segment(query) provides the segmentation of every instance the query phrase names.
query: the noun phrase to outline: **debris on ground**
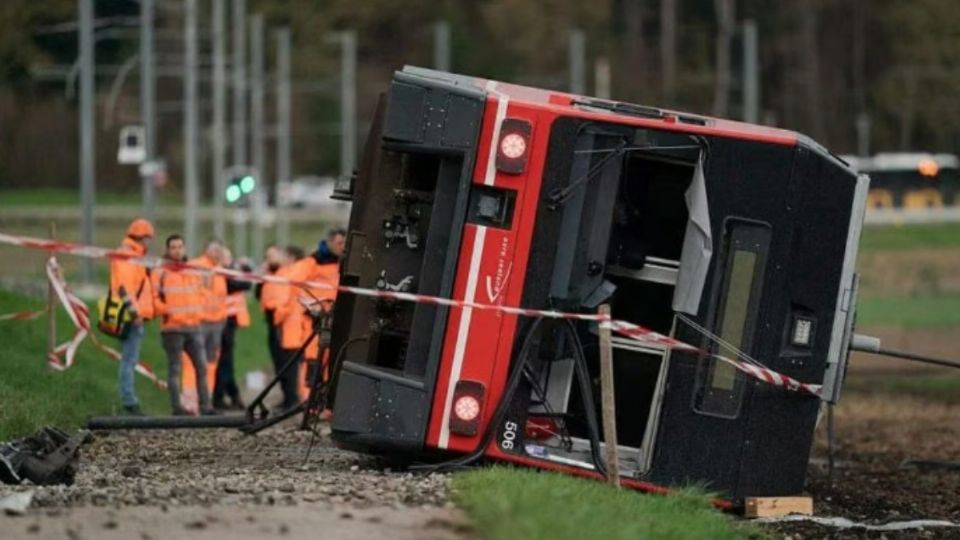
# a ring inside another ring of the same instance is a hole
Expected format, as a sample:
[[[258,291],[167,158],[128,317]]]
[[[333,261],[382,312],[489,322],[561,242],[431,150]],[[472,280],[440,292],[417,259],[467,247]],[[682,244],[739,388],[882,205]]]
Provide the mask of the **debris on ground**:
[[[9,484],[19,484],[26,479],[36,485],[72,484],[76,473],[80,447],[92,437],[88,431],[80,431],[72,436],[55,427],[45,427],[32,435],[4,443],[0,443],[0,481]]]
[[[0,499],[0,508],[6,515],[21,515],[25,514],[31,503],[33,498],[33,491],[24,491],[22,492],[16,492],[1,498]]]
[[[141,506],[238,505],[292,506],[304,503],[323,503],[354,508],[381,507],[448,507],[448,476],[441,474],[418,474],[391,470],[390,464],[371,456],[361,455],[334,447],[326,437],[318,437],[311,447],[311,433],[288,428],[276,428],[260,436],[250,436],[228,429],[177,431],[119,431],[98,433],[95,441],[84,450],[80,470],[72,486],[41,486],[36,488],[34,506],[44,508],[92,506],[111,507]]]

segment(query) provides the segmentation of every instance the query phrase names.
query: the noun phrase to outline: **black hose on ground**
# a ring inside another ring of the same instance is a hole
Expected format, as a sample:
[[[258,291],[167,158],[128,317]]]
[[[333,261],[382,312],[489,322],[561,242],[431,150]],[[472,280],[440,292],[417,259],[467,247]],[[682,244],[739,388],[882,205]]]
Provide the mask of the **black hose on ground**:
[[[565,320],[566,324],[575,345],[575,367],[582,397],[590,436],[591,455],[597,471],[605,477],[607,476],[607,470],[602,455],[599,438],[599,428],[589,373],[582,344],[573,321]]]
[[[517,354],[517,360],[510,374],[503,394],[487,427],[482,436],[479,444],[468,454],[442,463],[416,465],[412,466],[411,470],[431,471],[458,468],[467,466],[482,457],[486,449],[495,436],[497,428],[504,421],[508,407],[522,379],[530,348],[533,344],[536,333],[543,319],[537,317],[531,325]]]

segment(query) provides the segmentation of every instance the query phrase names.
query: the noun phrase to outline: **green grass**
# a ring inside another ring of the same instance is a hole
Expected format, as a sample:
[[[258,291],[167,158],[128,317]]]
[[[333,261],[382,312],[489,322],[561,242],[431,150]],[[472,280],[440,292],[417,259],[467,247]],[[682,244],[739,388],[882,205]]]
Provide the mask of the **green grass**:
[[[757,530],[744,523],[737,523],[711,506],[705,493],[694,490],[685,490],[669,496],[646,495],[628,489],[616,490],[604,483],[535,470],[495,467],[458,474],[453,479],[454,495],[460,506],[465,509],[481,537],[500,540],[551,540],[599,538],[612,540],[649,538],[666,539],[730,539],[763,537]]]
[[[68,206],[79,205],[81,201],[78,189],[49,188],[41,189],[8,189],[0,190],[0,207],[7,206]],[[140,192],[117,192],[100,189],[96,195],[98,204],[139,206],[142,201]],[[181,204],[180,194],[161,190],[158,194],[158,204]]]
[[[80,427],[90,415],[114,414],[120,406],[117,382],[117,363],[95,348],[88,338],[79,349],[75,364],[65,372],[54,371],[47,367],[45,356],[47,340],[47,317],[42,317],[31,321],[0,321],[0,440],[31,432],[39,427],[50,424],[68,428]],[[262,318],[258,312],[253,312],[253,326],[238,333],[236,360],[239,385],[243,383],[242,376],[248,370],[267,367],[269,363],[265,342],[265,330]],[[158,388],[138,374],[135,379],[137,393],[146,412],[154,414],[169,414],[169,403],[166,391]],[[160,344],[157,323],[150,323],[143,344],[141,357],[150,364],[162,378],[166,373],[165,360]],[[0,290],[0,314],[42,308],[44,301]],[[57,325],[60,342],[72,336],[72,327],[65,314],[58,306]],[[119,348],[117,342],[101,334],[97,336],[108,345]],[[250,307],[255,310],[255,305],[251,300]]]
[[[860,245],[861,251],[905,250],[923,248],[935,248],[960,247],[960,223],[941,223],[937,224],[913,224],[905,226],[889,225],[877,225],[864,227]]]
[[[943,294],[938,296],[892,297],[875,297],[861,298],[858,303],[857,323],[862,326],[883,325],[899,326],[907,328],[930,328],[960,326],[960,294]]]

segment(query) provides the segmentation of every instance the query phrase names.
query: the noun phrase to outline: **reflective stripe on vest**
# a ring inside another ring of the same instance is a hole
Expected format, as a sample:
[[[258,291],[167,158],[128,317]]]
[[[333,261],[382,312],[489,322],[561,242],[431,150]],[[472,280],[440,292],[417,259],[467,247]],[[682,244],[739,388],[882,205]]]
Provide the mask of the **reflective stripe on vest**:
[[[202,306],[196,305],[189,305],[185,306],[170,306],[166,308],[165,313],[168,314],[191,313],[198,313],[202,312]]]

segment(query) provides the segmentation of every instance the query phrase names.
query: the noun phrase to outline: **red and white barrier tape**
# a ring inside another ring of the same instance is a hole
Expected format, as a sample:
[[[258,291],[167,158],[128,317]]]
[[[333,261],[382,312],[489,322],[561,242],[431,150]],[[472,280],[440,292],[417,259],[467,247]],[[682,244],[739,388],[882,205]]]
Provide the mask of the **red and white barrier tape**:
[[[46,271],[49,280],[57,296],[75,327],[76,331],[72,339],[57,346],[48,354],[48,363],[52,368],[62,371],[70,368],[74,363],[76,351],[85,338],[89,336],[93,344],[111,358],[117,361],[121,360],[121,353],[109,346],[102,344],[91,331],[90,315],[88,306],[74,294],[68,287],[55,257],[50,257],[47,262]],[[166,382],[158,378],[152,368],[146,363],[139,360],[134,370],[147,378],[159,387],[166,388]]]
[[[13,320],[15,321],[32,320],[37,318],[46,313],[46,310],[40,310],[38,311],[24,311],[5,314],[0,315],[0,322]]]
[[[167,260],[152,256],[140,256],[124,251],[0,233],[0,243],[97,259],[125,260],[151,267],[164,267],[176,270],[187,269],[203,273],[215,273],[229,278],[254,282],[272,283],[317,289],[335,289],[343,293],[407,302],[420,303],[459,308],[494,311],[505,314],[532,317],[593,321],[601,322],[607,325],[615,332],[654,348],[682,350],[704,354],[734,366],[743,373],[765,384],[819,397],[821,392],[821,386],[802,382],[759,365],[730,359],[720,355],[709,353],[679,340],[626,321],[609,319],[597,314],[573,313],[472,302],[413,293],[369,289],[342,285],[335,286],[322,282],[293,280],[283,277],[223,268],[212,269]]]
[[[607,325],[613,331],[624,336],[647,343],[654,343],[660,347],[703,354],[736,367],[740,371],[753,378],[772,386],[782,387],[787,390],[808,394],[819,397],[821,393],[821,385],[805,383],[765,367],[752,363],[734,360],[719,354],[709,353],[699,348],[676,339],[625,321],[612,320],[600,324]]]

